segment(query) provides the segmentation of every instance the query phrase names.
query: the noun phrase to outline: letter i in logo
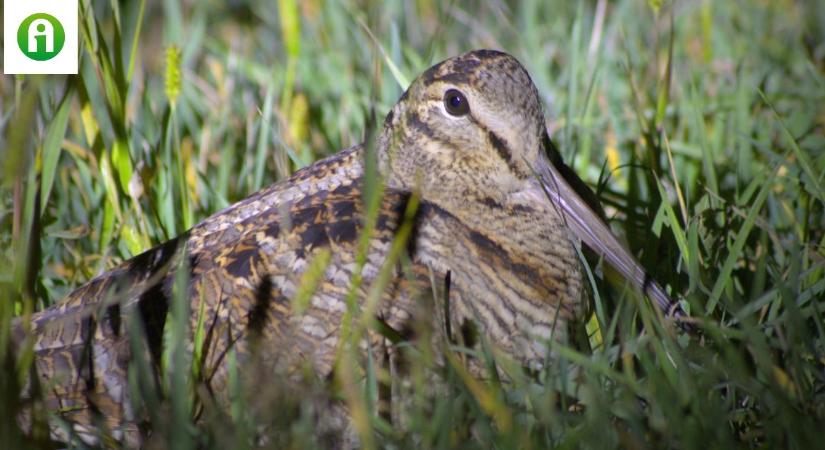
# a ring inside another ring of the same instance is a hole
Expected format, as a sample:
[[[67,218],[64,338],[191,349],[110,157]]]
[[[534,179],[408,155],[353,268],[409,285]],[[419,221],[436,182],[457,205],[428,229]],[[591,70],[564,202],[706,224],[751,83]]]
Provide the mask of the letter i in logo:
[[[37,61],[45,61],[51,59],[61,51],[65,40],[65,33],[61,23],[51,15],[43,13],[37,13],[26,18],[21,24],[18,30],[17,41],[22,52],[28,57]]]

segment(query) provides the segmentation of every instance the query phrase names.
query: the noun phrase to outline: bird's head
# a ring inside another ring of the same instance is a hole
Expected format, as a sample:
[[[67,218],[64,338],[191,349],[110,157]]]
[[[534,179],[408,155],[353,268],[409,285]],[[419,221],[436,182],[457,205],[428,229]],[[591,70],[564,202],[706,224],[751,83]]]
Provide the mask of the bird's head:
[[[499,199],[522,188],[534,177],[534,167],[542,157],[543,137],[547,134],[537,90],[527,72],[515,58],[505,53],[489,50],[476,50],[446,60],[430,68],[416,79],[388,115],[379,144],[379,162],[390,186],[418,190],[424,200],[438,204],[448,210],[461,203],[474,199]]]

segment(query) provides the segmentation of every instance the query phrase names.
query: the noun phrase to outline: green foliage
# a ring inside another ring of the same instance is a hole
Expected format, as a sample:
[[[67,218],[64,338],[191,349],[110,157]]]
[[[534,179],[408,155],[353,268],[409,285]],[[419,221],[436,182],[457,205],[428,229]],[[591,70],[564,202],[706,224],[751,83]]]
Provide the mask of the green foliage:
[[[821,25],[825,7],[821,3],[781,1],[681,2],[648,1],[392,2],[305,1],[97,2],[81,1],[81,62],[79,76],[3,76],[0,80],[0,393],[0,441],[16,448],[40,446],[42,435],[24,438],[15,424],[18,388],[31,363],[29,353],[10,358],[8,343],[11,319],[47,306],[100,272],[185,230],[208,215],[322,157],[368,138],[410,79],[436,61],[473,48],[495,47],[512,53],[529,69],[545,104],[548,129],[569,164],[597,190],[615,230],[661,283],[691,311],[697,332],[690,335],[662,327],[654,310],[620,280],[597,278],[590,352],[555,344],[556,362],[532,377],[487,345],[476,356],[495,369],[489,381],[471,378],[460,362],[470,350],[446,346],[444,361],[437,361],[428,345],[403,341],[361,315],[379,296],[350,311],[352,343],[378,329],[412,361],[403,385],[352,346],[341,349],[335,386],[312,384],[299,396],[274,386],[251,385],[238,368],[230,369],[230,409],[225,412],[201,404],[202,321],[188,331],[189,304],[171,309],[165,372],[157,386],[145,361],[136,360],[130,386],[155,425],[153,443],[174,448],[314,447],[320,443],[314,420],[331,396],[349,406],[365,445],[405,448],[543,448],[548,447],[813,448],[825,419],[825,151],[825,37]],[[405,397],[403,426],[391,423],[373,407],[382,384],[393,384]],[[380,183],[372,179],[366,204],[377,205]],[[188,332],[197,336],[191,358],[180,344]],[[256,439],[261,427],[278,431],[271,442]],[[405,265],[401,240],[394,244],[393,261]],[[130,334],[142,334],[138,323],[129,323]],[[307,296],[316,281],[308,276]]]

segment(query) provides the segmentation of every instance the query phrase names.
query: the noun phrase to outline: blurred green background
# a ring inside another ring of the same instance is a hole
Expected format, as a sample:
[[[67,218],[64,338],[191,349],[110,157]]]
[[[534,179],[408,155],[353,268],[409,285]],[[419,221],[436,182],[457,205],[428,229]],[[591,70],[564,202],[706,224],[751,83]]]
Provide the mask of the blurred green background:
[[[381,446],[539,448],[559,446],[708,448],[757,447],[812,448],[825,421],[825,249],[825,3],[813,1],[497,1],[156,1],[81,1],[81,70],[78,76],[1,76],[0,92],[0,351],[5,356],[10,318],[48,306],[95,275],[187,229],[201,219],[316,160],[360,141],[369,125],[379,122],[412,79],[435,62],[474,48],[496,48],[512,53],[527,67],[542,96],[549,132],[570,166],[597,191],[615,228],[642,262],[696,318],[702,337],[675,334],[651,324],[651,314],[619,279],[597,284],[588,353],[560,347],[561,362],[539,381],[492,382],[481,389],[497,401],[492,411],[462,377],[445,374],[453,395],[437,399],[422,391],[406,427],[391,428],[377,416],[370,422]],[[234,446],[250,445],[248,418],[233,417],[228,426],[238,433],[222,435],[205,420],[160,433],[159,441],[206,448],[231,438]],[[283,446],[314,446],[309,419],[297,413],[283,419]],[[13,405],[0,427],[14,440]],[[17,362],[4,369],[3,378],[25,373],[26,365]],[[514,426],[502,427],[501,415],[514,417]]]

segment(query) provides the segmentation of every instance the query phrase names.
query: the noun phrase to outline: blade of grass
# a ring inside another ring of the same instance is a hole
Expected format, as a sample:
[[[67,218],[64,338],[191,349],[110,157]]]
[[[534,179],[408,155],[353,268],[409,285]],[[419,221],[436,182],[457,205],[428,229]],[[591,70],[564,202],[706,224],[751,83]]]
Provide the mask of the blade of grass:
[[[39,214],[43,214],[48,204],[49,197],[51,193],[54,178],[61,152],[61,145],[66,132],[73,95],[73,91],[69,90],[64,96],[58,107],[53,120],[49,125],[46,131],[46,135],[43,142],[42,153],[42,161],[40,199],[40,209]]]
[[[731,274],[736,263],[742,257],[742,253],[749,235],[760,212],[772,188],[774,178],[778,170],[778,166],[772,169],[768,174],[760,190],[749,209],[747,217],[741,226],[735,237],[732,245],[717,278],[705,308],[705,314],[709,315],[713,314],[720,299],[723,290],[731,281]]]
[[[801,150],[795,138],[785,124],[783,120],[776,110],[772,102],[768,100],[763,91],[760,88],[758,91],[763,101],[768,105],[772,112],[775,119],[779,125],[786,140],[803,172],[807,175],[811,182],[810,184],[806,183],[802,184],[806,187],[810,186],[809,191],[812,195],[816,196],[820,202],[825,202],[825,193],[821,184],[821,180],[825,177],[825,172],[820,171],[818,175],[813,168],[814,166],[807,153]]]

